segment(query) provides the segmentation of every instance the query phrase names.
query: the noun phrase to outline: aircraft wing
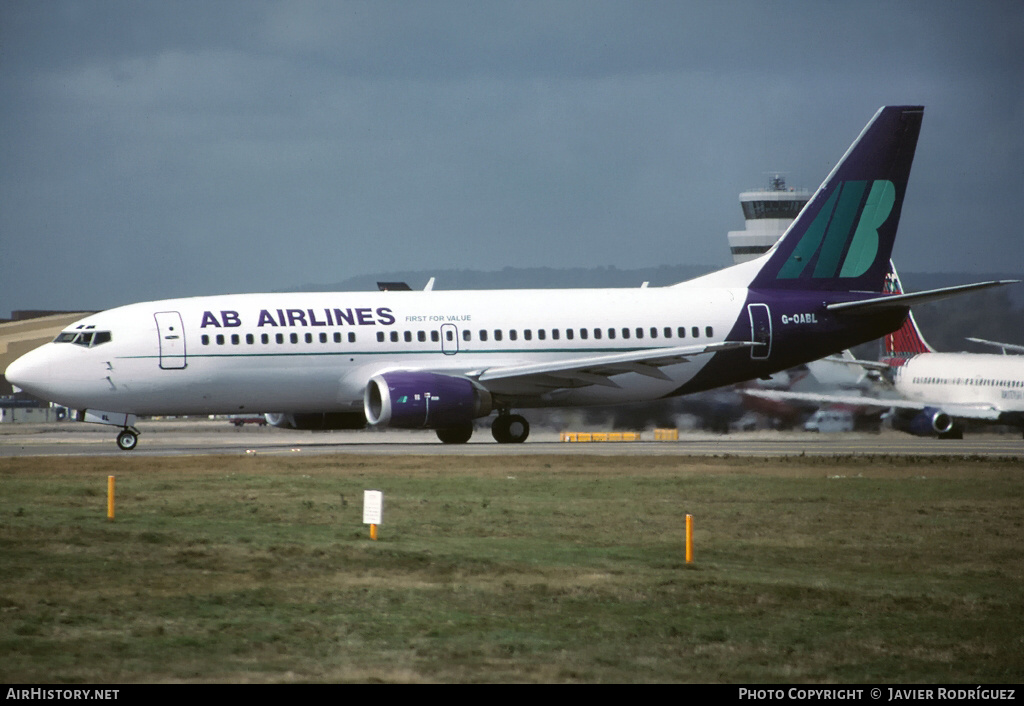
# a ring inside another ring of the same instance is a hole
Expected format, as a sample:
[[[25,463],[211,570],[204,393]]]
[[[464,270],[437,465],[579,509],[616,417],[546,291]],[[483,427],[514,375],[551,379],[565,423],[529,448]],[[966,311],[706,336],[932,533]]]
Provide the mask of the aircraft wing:
[[[834,395],[811,393],[800,393],[764,390],[742,390],[744,394],[775,400],[800,400],[817,404],[838,404],[867,407],[910,409],[922,410],[926,408],[938,408],[952,417],[987,420],[999,420],[1000,411],[988,405],[974,405],[920,402],[903,399],[895,399],[850,395]]]
[[[830,356],[821,360],[838,364],[861,367],[867,370],[876,371],[890,371],[893,367],[883,362],[875,361],[871,361],[852,358],[846,358],[834,356]]]
[[[665,366],[685,363],[693,356],[760,345],[755,342],[727,342],[720,343],[652,349],[558,360],[547,362],[489,368],[467,373],[468,377],[475,379],[489,387],[506,387],[510,384],[517,388],[531,388],[537,391],[598,385],[615,388],[620,386],[612,379],[616,374],[635,373],[662,380],[671,380],[660,368]]]

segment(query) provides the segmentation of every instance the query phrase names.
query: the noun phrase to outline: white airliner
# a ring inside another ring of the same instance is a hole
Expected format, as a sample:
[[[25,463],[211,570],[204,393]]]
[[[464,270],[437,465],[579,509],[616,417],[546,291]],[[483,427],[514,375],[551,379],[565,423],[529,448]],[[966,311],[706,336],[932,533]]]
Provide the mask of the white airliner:
[[[892,409],[891,418],[895,428],[915,435],[954,439],[963,438],[963,421],[970,420],[1015,426],[1024,430],[1024,356],[1019,355],[936,352],[923,338],[911,313],[901,328],[885,337],[885,355],[882,362],[852,361],[864,367],[888,372],[895,397],[881,397],[764,391],[748,391],[747,394],[770,399],[783,399]],[[1019,346],[973,339],[968,339],[1013,350],[1024,350]],[[893,292],[903,291],[894,269],[891,278]]]
[[[118,445],[128,451],[137,445],[136,419],[143,415],[231,414],[276,411],[273,420],[299,428],[360,428],[366,425],[433,429],[444,443],[463,443],[472,436],[473,420],[497,412],[491,432],[498,442],[522,442],[528,435],[528,423],[511,409],[637,402],[696,392],[768,375],[879,337],[900,327],[911,305],[1002,283],[990,282],[893,297],[882,290],[923,115],[921,106],[896,106],[880,108],[775,247],[761,257],[684,283],[661,288],[507,291],[408,291],[224,295],[133,304],[85,317],[49,343],[13,362],[5,374],[11,383],[33,394],[78,410],[78,420],[119,426]]]

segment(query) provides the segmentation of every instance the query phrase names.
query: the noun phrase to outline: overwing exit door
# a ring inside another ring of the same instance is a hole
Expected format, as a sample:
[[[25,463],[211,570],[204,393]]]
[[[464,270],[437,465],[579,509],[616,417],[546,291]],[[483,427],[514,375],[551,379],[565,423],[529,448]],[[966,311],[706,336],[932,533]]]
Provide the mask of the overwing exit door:
[[[453,355],[457,354],[459,350],[458,335],[458,330],[456,326],[452,324],[443,324],[440,328],[442,351],[445,355]]]
[[[154,314],[158,331],[160,369],[183,369],[187,366],[186,355],[186,346],[183,322],[179,312],[159,312]]]

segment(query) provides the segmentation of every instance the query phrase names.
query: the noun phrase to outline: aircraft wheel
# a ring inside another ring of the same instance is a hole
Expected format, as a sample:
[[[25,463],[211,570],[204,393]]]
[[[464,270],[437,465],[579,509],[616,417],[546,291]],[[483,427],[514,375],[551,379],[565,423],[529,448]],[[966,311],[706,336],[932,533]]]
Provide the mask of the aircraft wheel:
[[[138,436],[135,432],[126,429],[119,433],[116,440],[119,448],[124,451],[130,451],[136,448],[138,441]]]
[[[492,424],[492,435],[498,443],[521,443],[525,441],[529,434],[529,424],[527,420],[520,415],[499,415]]]
[[[460,444],[467,443],[471,437],[473,432],[473,426],[471,422],[461,426],[442,429],[437,429],[436,433],[440,441],[446,444]]]

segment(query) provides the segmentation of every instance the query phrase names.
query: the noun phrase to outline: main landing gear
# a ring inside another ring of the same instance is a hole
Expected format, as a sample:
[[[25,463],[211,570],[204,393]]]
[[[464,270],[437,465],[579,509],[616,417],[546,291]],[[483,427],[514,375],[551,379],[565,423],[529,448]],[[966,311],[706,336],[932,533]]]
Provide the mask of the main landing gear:
[[[525,441],[529,434],[529,424],[527,420],[520,415],[509,414],[507,411],[500,411],[497,417],[492,424],[492,434],[495,440],[499,443],[521,443]]]
[[[492,424],[491,430],[494,438],[498,443],[523,443],[529,435],[529,422],[520,415],[511,414],[507,411],[501,411]],[[440,441],[446,444],[462,444],[468,442],[473,432],[473,426],[471,422],[461,426],[449,427],[435,430]]]

